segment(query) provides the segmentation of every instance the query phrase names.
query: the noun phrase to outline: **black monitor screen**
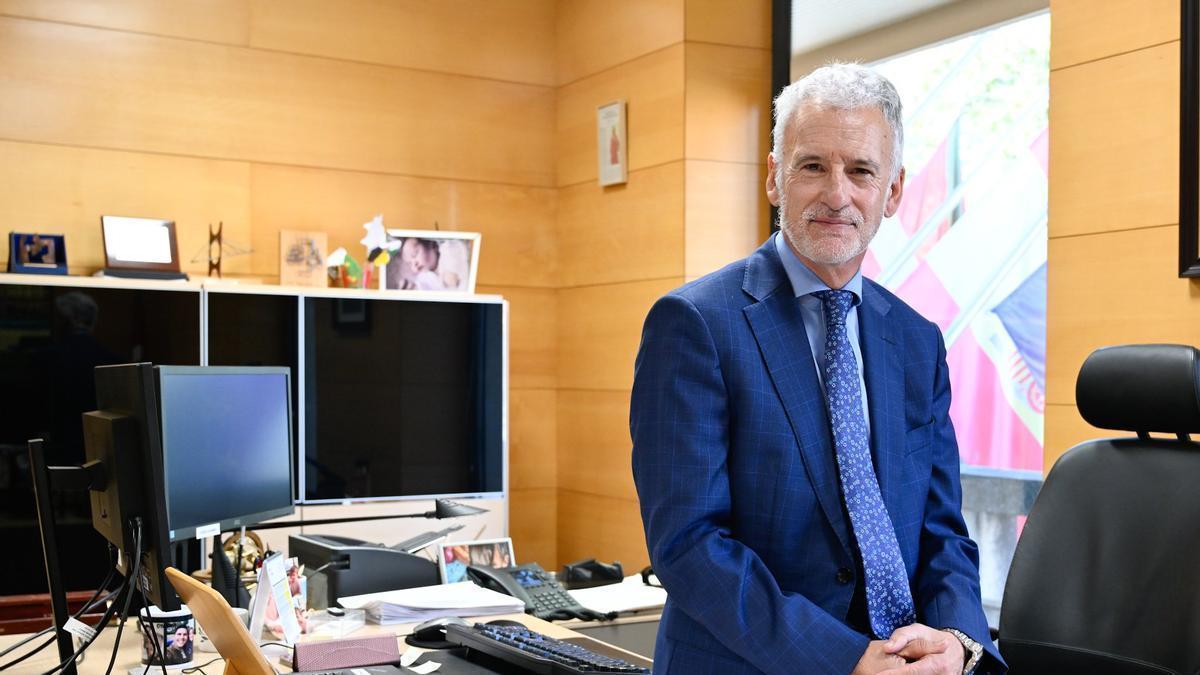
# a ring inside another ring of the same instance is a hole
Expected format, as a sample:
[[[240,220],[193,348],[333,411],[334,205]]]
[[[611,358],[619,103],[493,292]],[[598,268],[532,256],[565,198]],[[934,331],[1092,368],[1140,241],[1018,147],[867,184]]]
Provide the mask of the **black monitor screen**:
[[[503,411],[505,396],[503,349],[503,308],[502,304],[309,297],[304,300],[304,455],[301,470],[306,501],[484,494],[503,492]]]
[[[291,466],[290,378],[288,369],[275,367],[163,367],[158,367],[158,376],[168,530],[172,541],[196,537],[198,528],[211,529],[215,525],[224,530],[293,513]]]

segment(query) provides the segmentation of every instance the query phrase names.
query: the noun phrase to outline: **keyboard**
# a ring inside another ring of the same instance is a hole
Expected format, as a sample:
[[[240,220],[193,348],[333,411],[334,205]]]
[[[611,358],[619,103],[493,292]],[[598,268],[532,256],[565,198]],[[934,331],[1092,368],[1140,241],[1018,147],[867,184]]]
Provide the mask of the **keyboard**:
[[[503,626],[478,623],[470,626],[450,625],[446,626],[446,640],[490,656],[539,675],[571,675],[587,673],[651,674],[650,669],[632,664],[624,660],[599,654],[578,645],[545,636],[528,628],[505,625]]]

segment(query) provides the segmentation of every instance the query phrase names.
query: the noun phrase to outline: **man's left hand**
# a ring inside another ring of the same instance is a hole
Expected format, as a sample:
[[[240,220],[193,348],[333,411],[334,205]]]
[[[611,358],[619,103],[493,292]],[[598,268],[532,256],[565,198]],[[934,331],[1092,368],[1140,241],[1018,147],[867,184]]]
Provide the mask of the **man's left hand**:
[[[961,675],[965,662],[965,649],[960,641],[952,633],[934,629],[918,623],[896,629],[884,645],[884,652],[904,657],[910,663],[900,668],[883,671],[878,675]]]

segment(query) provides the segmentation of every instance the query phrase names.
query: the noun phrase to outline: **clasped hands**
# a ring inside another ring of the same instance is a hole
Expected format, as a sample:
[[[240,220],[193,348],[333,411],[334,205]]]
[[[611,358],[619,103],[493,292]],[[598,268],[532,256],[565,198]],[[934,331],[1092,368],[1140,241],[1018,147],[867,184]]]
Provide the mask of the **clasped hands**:
[[[951,633],[931,628],[922,624],[916,623],[895,629],[888,640],[879,640],[870,642],[866,651],[851,675],[961,675],[965,661],[965,650],[961,642]]]

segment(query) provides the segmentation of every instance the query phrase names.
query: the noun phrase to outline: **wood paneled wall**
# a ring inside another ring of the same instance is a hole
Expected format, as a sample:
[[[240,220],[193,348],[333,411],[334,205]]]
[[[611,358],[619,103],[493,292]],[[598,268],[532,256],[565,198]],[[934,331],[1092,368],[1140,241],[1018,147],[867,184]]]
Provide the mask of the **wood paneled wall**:
[[[1177,278],[1179,49],[1179,0],[1052,0],[1048,275],[1047,342],[1046,471],[1070,447],[1083,440],[1110,435],[1083,422],[1075,406],[1074,385],[1082,361],[1096,348],[1116,344],[1157,342],[1200,343],[1200,289],[1196,282]]]
[[[224,221],[226,241],[254,249],[251,255],[224,258],[225,274],[275,283],[278,273],[279,229],[320,230],[361,260],[362,224],[380,212],[391,227],[482,231],[479,292],[503,294],[511,302],[510,530],[524,559],[556,560],[556,429],[557,185],[555,169],[556,9],[554,0],[384,0],[171,0],[0,0],[0,230],[66,233],[72,273],[87,274],[103,266],[98,217],[104,213],[174,218],[184,270],[204,275],[208,224]]]
[[[769,1],[657,0],[614,2],[559,2],[557,144],[559,277],[558,322],[558,554],[562,561],[594,556],[620,559],[630,571],[649,561],[630,469],[629,394],[642,323],[651,304],[669,290],[750,252],[766,235],[765,158],[769,148]],[[601,188],[596,184],[595,107],[616,99],[627,101],[629,179],[626,185]]]

